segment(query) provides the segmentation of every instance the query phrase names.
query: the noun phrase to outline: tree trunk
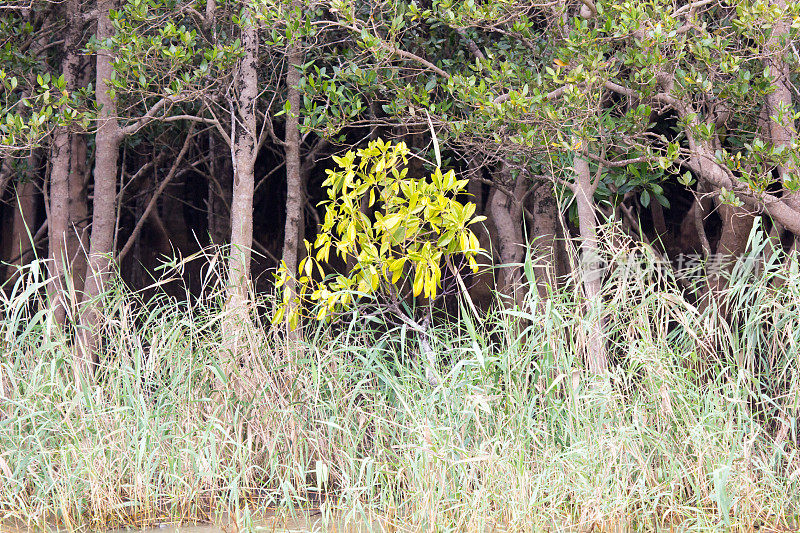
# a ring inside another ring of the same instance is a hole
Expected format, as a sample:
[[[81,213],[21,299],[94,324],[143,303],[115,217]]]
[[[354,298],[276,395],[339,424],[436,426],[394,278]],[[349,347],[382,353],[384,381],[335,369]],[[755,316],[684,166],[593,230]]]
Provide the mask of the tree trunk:
[[[66,238],[69,226],[69,199],[70,135],[66,127],[62,126],[55,130],[51,144],[51,165],[49,198],[50,202],[49,223],[49,278],[48,291],[51,305],[56,323],[63,324],[66,316],[66,293],[65,281],[68,261],[66,247]]]
[[[709,284],[715,294],[719,297],[718,304],[721,314],[726,317],[728,316],[728,307],[725,303],[724,293],[729,286],[729,279],[737,262],[746,252],[750,234],[755,219],[754,215],[744,208],[725,204],[719,204],[718,211],[722,220],[722,230],[715,254],[708,260],[706,273],[709,278]]]
[[[521,286],[521,273],[519,265],[522,261],[525,254],[524,237],[522,227],[522,209],[518,204],[524,194],[527,184],[524,177],[521,173],[515,181],[512,179],[510,169],[506,163],[503,163],[496,179],[500,185],[513,192],[514,198],[496,188],[492,192],[489,199],[488,211],[496,231],[499,259],[498,290],[500,294],[510,298],[510,303],[521,304],[524,298],[524,293]]]
[[[662,206],[655,198],[651,199],[649,207],[653,222],[654,229],[656,234],[656,241],[660,242],[664,251],[670,256],[674,256],[676,252],[675,242],[672,235],[667,227],[664,211]]]
[[[574,191],[578,214],[581,240],[580,251],[581,279],[587,301],[587,317],[589,325],[586,356],[587,365],[592,374],[604,374],[608,367],[608,358],[602,328],[603,303],[602,298],[602,266],[597,237],[597,225],[594,195],[597,185],[592,179],[588,162],[576,154],[574,160],[575,182]]]
[[[289,278],[284,287],[289,296],[289,301],[294,303],[296,296],[296,284],[294,278],[297,274],[298,262],[298,249],[300,245],[304,219],[304,195],[301,170],[299,121],[300,105],[300,93],[298,86],[300,82],[302,61],[301,43],[295,42],[290,45],[287,52],[288,60],[286,80],[290,112],[286,115],[285,148],[285,159],[287,182],[286,217],[285,222],[282,261],[289,274]],[[299,337],[299,329],[290,335],[295,338]],[[291,332],[291,328],[287,328],[287,332]]]
[[[252,13],[249,13],[250,20],[243,23],[242,30],[242,40],[244,56],[239,63],[236,74],[236,83],[239,92],[238,103],[238,118],[232,126],[232,134],[233,186],[231,208],[231,248],[229,262],[229,306],[233,309],[242,307],[247,300],[250,279],[251,250],[253,239],[253,216],[254,170],[257,149],[255,108],[258,91],[257,61],[258,53],[258,33],[257,24]]]
[[[50,280],[48,291],[56,323],[63,324],[66,316],[66,289],[65,280],[69,270],[69,254],[67,245],[70,222],[70,183],[72,155],[72,140],[68,126],[60,126],[55,129],[51,143],[50,203],[49,222],[49,274]],[[67,91],[73,91],[80,66],[78,46],[81,34],[80,13],[80,5],[78,0],[68,0],[64,8],[68,19],[61,70]]]
[[[117,178],[119,149],[122,137],[117,118],[116,102],[109,92],[110,87],[107,82],[113,75],[112,56],[110,51],[101,49],[96,53],[96,99],[100,109],[98,113],[98,127],[95,138],[94,194],[93,201],[91,235],[88,262],[88,278],[86,282],[80,318],[79,343],[79,353],[75,371],[76,379],[88,376],[91,368],[98,362],[99,327],[103,311],[101,297],[106,288],[112,262],[116,213]],[[108,14],[115,6],[114,0],[99,0],[98,5],[97,39],[100,43],[111,37],[115,31]]]
[[[776,21],[767,44],[772,55],[767,62],[769,66],[770,76],[774,78],[773,91],[767,95],[765,100],[768,116],[767,121],[768,129],[765,133],[773,145],[790,147],[795,137],[795,124],[791,115],[794,111],[791,88],[790,69],[784,59],[785,48],[788,40],[789,27],[784,17]],[[784,185],[790,174],[795,174],[797,170],[789,159],[788,165],[778,167],[780,182]],[[785,191],[787,203],[795,210],[800,212],[800,191]],[[772,0],[770,3],[782,10],[786,10],[787,4],[786,0]],[[781,108],[785,109],[784,117],[779,119]],[[800,235],[795,235],[795,247]]]
[[[555,289],[557,285],[556,256],[557,237],[559,224],[558,218],[559,214],[557,202],[553,194],[553,183],[546,182],[538,185],[533,198],[533,222],[531,226],[529,241],[533,250],[534,274],[538,293],[541,299],[548,298],[550,290]]]

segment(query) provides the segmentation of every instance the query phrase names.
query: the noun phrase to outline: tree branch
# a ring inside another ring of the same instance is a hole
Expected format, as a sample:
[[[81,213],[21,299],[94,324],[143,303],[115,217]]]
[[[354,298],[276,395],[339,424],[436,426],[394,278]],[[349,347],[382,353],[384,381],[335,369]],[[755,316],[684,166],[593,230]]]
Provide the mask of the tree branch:
[[[133,246],[150,214],[155,207],[159,197],[166,187],[176,175],[179,166],[189,148],[194,126],[192,123],[181,150],[172,165],[166,177],[161,183],[151,198],[144,212],[137,222],[135,227],[118,256],[118,261],[121,262]]]
[[[595,4],[590,0],[580,0],[582,4],[583,4],[590,10],[593,17],[596,17],[598,13]]]
[[[181,120],[186,120],[188,121],[209,124],[216,126],[220,124],[216,118],[211,119],[203,117],[192,115],[182,114],[180,115],[174,115],[161,119],[162,122],[173,122]]]
[[[419,63],[440,76],[447,79],[451,78],[449,74],[429,61],[417,55],[399,48],[384,41],[379,37],[375,36],[378,44],[385,50],[392,53],[409,60]],[[340,22],[335,22],[334,24],[344,28],[346,28],[356,33],[361,34],[362,30],[354,26]]]
[[[675,18],[684,13],[690,12],[700,7],[713,3],[718,0],[698,0],[689,4],[685,5],[673,12],[672,17]]]
[[[603,166],[609,168],[618,168],[637,163],[643,162],[647,162],[652,159],[648,156],[643,156],[621,160],[608,161],[604,158],[590,153],[586,154],[592,161],[599,163]]]
[[[125,136],[133,134],[150,122],[155,119],[156,114],[169,103],[175,103],[178,99],[178,97],[174,95],[164,97],[151,107],[147,112],[147,113],[132,123],[120,128],[119,133],[121,136]]]

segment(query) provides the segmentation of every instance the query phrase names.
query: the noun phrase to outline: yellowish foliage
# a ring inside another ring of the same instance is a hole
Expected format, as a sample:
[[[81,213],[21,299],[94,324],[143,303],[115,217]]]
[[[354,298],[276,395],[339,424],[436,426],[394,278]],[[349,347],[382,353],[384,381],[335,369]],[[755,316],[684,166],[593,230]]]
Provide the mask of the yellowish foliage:
[[[282,287],[291,276],[296,276],[299,305],[291,306],[287,290],[273,320],[280,321],[288,311],[290,325],[295,326],[303,309],[316,308],[315,319],[324,320],[334,312],[354,303],[360,295],[385,296],[394,299],[401,297],[408,286],[414,296],[436,297],[441,286],[442,265],[449,256],[461,254],[472,270],[477,270],[476,256],[481,250],[476,236],[468,226],[485,218],[475,215],[475,203],[461,203],[455,199],[466,187],[468,180],[458,180],[452,170],[444,173],[438,168],[427,178],[417,179],[407,175],[408,149],[405,143],[393,144],[379,139],[369,143],[369,147],[334,158],[338,168],[329,171],[324,184],[328,191],[323,224],[314,243],[305,241],[307,255],[301,262],[297,273],[288,272],[285,263],[279,268],[277,286]],[[326,275],[324,266],[330,263],[332,253],[353,267],[348,273]]]

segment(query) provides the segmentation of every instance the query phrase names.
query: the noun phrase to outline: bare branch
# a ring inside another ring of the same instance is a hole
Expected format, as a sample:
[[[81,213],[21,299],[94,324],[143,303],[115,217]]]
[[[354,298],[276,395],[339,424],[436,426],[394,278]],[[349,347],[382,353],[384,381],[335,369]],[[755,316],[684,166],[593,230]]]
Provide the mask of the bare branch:
[[[685,5],[673,12],[672,17],[677,17],[685,13],[690,12],[700,7],[713,3],[718,0],[698,0],[689,4]]]
[[[187,152],[192,138],[192,132],[195,125],[192,124],[181,149],[167,175],[154,193],[140,218],[119,254],[118,259],[121,262],[133,246],[150,214],[155,207],[159,197],[166,187],[176,175],[179,166]]]
[[[592,16],[594,17],[598,15],[597,9],[594,3],[590,0],[581,0],[581,3],[587,7],[590,11]]]
[[[183,114],[181,115],[173,115],[162,119],[162,122],[173,122],[181,120],[185,120],[193,122],[196,122],[214,125],[215,126],[219,125],[218,120],[214,118],[210,119],[209,118],[192,115]]]
[[[621,160],[615,160],[611,161],[591,153],[586,154],[589,158],[605,167],[612,168],[618,168],[637,163],[651,161],[650,156],[643,156]]]
[[[175,103],[179,98],[175,95],[171,95],[162,98],[147,111],[147,113],[135,121],[120,129],[118,134],[125,136],[133,134],[146,125],[151,121],[155,119],[157,114],[168,104]]]

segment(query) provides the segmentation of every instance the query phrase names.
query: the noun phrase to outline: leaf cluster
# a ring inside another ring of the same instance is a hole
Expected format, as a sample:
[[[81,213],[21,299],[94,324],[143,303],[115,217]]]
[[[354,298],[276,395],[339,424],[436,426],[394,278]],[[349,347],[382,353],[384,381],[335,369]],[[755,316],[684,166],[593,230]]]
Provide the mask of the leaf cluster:
[[[476,205],[471,202],[461,203],[457,198],[465,189],[468,180],[457,180],[453,169],[444,173],[438,168],[427,178],[408,177],[408,148],[404,142],[394,144],[377,139],[365,148],[333,157],[339,168],[329,170],[324,185],[328,192],[323,223],[314,244],[304,241],[308,255],[299,264],[297,297],[289,290],[283,290],[283,302],[274,318],[276,322],[286,317],[292,326],[297,325],[303,305],[317,305],[316,319],[325,319],[342,307],[351,304],[361,295],[385,298],[396,302],[408,296],[436,297],[441,285],[443,264],[455,254],[463,255],[472,270],[477,271],[476,255],[481,251],[478,239],[468,226],[485,219],[475,215]],[[326,275],[325,265],[330,265],[332,254],[353,267],[348,272]],[[277,287],[283,287],[295,274],[284,265],[279,269]]]

